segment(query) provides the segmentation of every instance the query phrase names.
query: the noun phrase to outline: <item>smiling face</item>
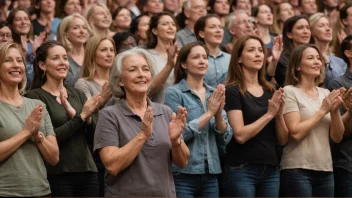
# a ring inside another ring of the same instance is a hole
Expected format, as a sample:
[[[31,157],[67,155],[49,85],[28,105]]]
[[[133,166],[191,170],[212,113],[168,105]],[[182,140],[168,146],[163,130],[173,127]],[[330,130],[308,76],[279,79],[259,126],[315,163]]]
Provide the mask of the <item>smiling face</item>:
[[[49,14],[55,12],[55,8],[56,4],[55,0],[41,0],[40,3],[40,11],[44,13]]]
[[[167,15],[163,15],[165,16],[161,16],[158,23],[157,28],[153,29],[153,33],[159,38],[157,39],[166,40],[174,40],[175,38],[177,27],[176,29],[176,24],[172,17],[171,17]]]
[[[21,57],[21,53],[18,49],[14,48],[9,48],[9,49],[4,60],[0,67],[0,84],[15,86],[16,86],[20,83],[21,83],[25,75],[25,65],[22,55]]]
[[[69,68],[68,56],[66,51],[62,46],[56,45],[48,50],[48,56],[45,61],[46,62],[39,62],[39,67],[46,72],[46,74],[47,78],[51,78],[57,80],[62,80],[66,78]]]
[[[208,67],[208,56],[204,48],[204,47],[198,45],[193,47],[188,55],[186,62],[182,64],[182,67],[187,70],[187,75],[204,77],[203,76],[206,74]]]
[[[320,18],[312,29],[312,34],[313,38],[322,41],[331,42],[332,40],[332,30],[330,26],[330,23],[328,19],[324,17],[323,17],[321,18]]]
[[[66,35],[69,41],[74,44],[85,44],[88,38],[88,28],[84,21],[81,19],[77,17],[74,17],[70,23],[67,29]]]
[[[303,19],[299,19],[294,25],[291,34],[290,32],[287,34],[288,38],[292,39],[294,44],[294,46],[296,46],[300,44],[308,44],[311,36],[311,33],[308,21],[307,20],[302,18]]]
[[[25,12],[21,10],[19,11],[17,11],[17,13],[15,15],[12,26],[15,33],[22,35],[26,35],[28,34],[30,30],[31,22],[29,17],[26,12]]]
[[[111,41],[107,39],[102,41],[99,44],[95,54],[95,58],[96,64],[98,67],[109,68],[112,66],[115,54],[114,48],[115,48]]]
[[[214,7],[213,8],[215,13],[219,15],[225,15],[229,14],[230,5],[228,1],[229,0],[216,0],[214,4]]]
[[[67,1],[64,7],[64,10],[67,16],[71,15],[72,14],[77,13],[82,14],[82,7],[80,1],[81,0],[67,0]]]
[[[116,16],[113,23],[115,27],[119,29],[128,30],[131,24],[132,19],[131,17],[131,13],[130,11],[126,9],[122,9]]]
[[[297,69],[298,70],[299,70],[301,76],[309,76],[314,77],[314,78],[319,76],[321,72],[322,66],[323,66],[321,58],[317,50],[313,48],[309,47],[302,52],[302,57],[300,65]]]
[[[215,45],[220,45],[222,41],[224,33],[221,23],[219,19],[215,17],[211,17],[206,20],[206,24],[204,30],[199,32],[199,36],[203,38],[206,44]]]
[[[258,71],[263,67],[264,63],[264,49],[260,42],[258,40],[254,39],[248,39],[245,44],[241,55],[239,59],[239,63],[243,66],[244,69]]]
[[[97,27],[103,29],[108,29],[110,26],[112,21],[112,17],[111,16],[110,11],[101,6],[95,6],[94,10],[89,22],[93,24]]]
[[[184,12],[186,16],[191,23],[196,23],[197,20],[201,17],[207,15],[206,4],[204,0],[190,0],[190,8],[189,10],[185,10]]]

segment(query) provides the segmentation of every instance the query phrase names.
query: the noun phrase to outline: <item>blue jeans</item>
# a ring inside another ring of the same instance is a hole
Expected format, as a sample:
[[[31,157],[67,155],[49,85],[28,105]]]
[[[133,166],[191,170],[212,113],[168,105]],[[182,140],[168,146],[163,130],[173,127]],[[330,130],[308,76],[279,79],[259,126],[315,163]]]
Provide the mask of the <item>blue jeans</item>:
[[[224,186],[225,196],[230,197],[278,197],[279,193],[280,182],[280,178],[278,166],[254,164],[246,163],[234,167],[226,165],[225,168],[224,182]]]
[[[174,173],[174,179],[177,197],[219,197],[218,179],[217,181],[217,179],[218,175],[206,174],[190,174]]]
[[[334,168],[334,172],[335,188],[335,196],[338,197],[352,197],[352,173],[347,171],[347,170],[340,168]]]
[[[318,171],[303,169],[286,169],[281,171],[281,184],[282,196],[287,197],[334,197],[334,179],[333,172]]]

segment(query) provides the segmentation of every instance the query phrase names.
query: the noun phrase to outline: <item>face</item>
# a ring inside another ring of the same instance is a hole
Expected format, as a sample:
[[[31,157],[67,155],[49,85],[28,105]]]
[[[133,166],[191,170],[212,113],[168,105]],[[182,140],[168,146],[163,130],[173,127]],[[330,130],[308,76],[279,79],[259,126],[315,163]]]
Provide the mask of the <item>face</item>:
[[[0,29],[0,42],[3,42],[12,41],[12,33],[9,27],[8,26],[4,26],[4,27]]]
[[[126,9],[122,9],[117,15],[114,20],[114,27],[115,25],[118,29],[122,29],[126,30],[129,29],[130,25],[132,20],[131,13],[130,11]]]
[[[255,39],[248,39],[245,44],[241,55],[239,61],[240,65],[241,63],[244,69],[245,68],[248,70],[253,70],[258,71],[263,67],[264,61],[264,51],[263,47],[259,41]]]
[[[299,19],[294,25],[292,31],[292,32],[287,34],[288,37],[293,40],[294,45],[296,46],[300,44],[305,44],[309,43],[310,37],[311,37],[311,33],[308,21],[305,19]]]
[[[150,18],[149,16],[142,16],[139,21],[138,25],[137,36],[139,36],[140,39],[145,40],[147,39],[147,31],[149,30],[149,26]]]
[[[93,13],[93,15],[91,18],[90,22],[95,25],[95,26],[99,28],[106,29],[110,27],[112,20],[111,16],[110,11],[107,10],[103,7],[99,6],[95,6]]]
[[[196,46],[192,48],[187,58],[186,63],[182,64],[183,65],[181,66],[187,70],[187,75],[195,76],[199,76],[203,77],[207,72],[208,66],[208,58],[207,54],[205,50],[202,46]]]
[[[293,17],[294,15],[294,10],[291,4],[287,3],[283,3],[279,5],[280,7],[279,17],[281,22],[283,23],[289,18]]]
[[[77,17],[74,17],[69,26],[67,30],[67,35],[66,35],[69,41],[74,44],[82,44],[86,43],[87,40],[89,35],[88,32],[87,26],[83,20]]]
[[[122,63],[122,73],[120,82],[120,86],[123,86],[126,93],[138,94],[147,94],[149,88],[151,83],[151,75],[150,68],[146,60],[143,56],[139,55],[132,55],[125,58]]]
[[[185,10],[185,13],[191,22],[196,23],[197,20],[201,17],[206,15],[207,14],[205,1],[203,0],[191,0],[190,3],[191,5],[190,10]]]
[[[39,61],[39,65],[41,69],[46,71],[46,75],[48,78],[52,78],[58,80],[63,80],[67,75],[69,69],[69,65],[67,53],[65,49],[61,46],[54,46],[48,50],[48,56],[45,61],[45,63]]]
[[[151,14],[156,14],[162,12],[164,8],[164,4],[162,0],[147,0],[147,3],[144,8],[145,12],[147,12]]]
[[[319,55],[319,54],[316,49],[312,48],[306,48],[302,53],[302,57],[300,65],[297,70],[299,70],[302,77],[303,76],[310,76],[317,77],[320,75],[322,67],[322,63],[321,58]]]
[[[249,16],[245,13],[238,13],[234,16],[236,17],[234,25],[230,28],[230,32],[234,37],[238,39],[244,37],[244,36],[253,34],[253,25],[251,21]]]
[[[114,48],[115,48],[111,41],[109,40],[103,40],[99,44],[95,54],[95,59],[97,66],[105,68],[110,68],[112,65],[115,54]]]
[[[82,14],[82,7],[80,1],[81,0],[68,0],[65,5],[64,8],[64,10],[67,15],[67,16],[72,14],[74,13],[78,13]]]
[[[55,0],[40,0],[40,8],[41,12],[46,13],[51,13],[55,12],[55,8],[56,4]]]
[[[18,7],[23,8],[25,9],[30,7],[31,5],[31,1],[29,0],[19,0],[17,1],[18,3]]]
[[[325,6],[329,8],[334,8],[338,7],[339,3],[339,0],[327,0],[323,1]]]
[[[230,6],[228,0],[216,0],[214,4],[214,12],[220,15],[225,15],[229,14],[229,10]]]
[[[121,46],[118,53],[119,53],[132,48],[136,46],[137,46],[137,41],[131,36],[129,36],[126,40],[122,42]]]
[[[177,12],[179,8],[179,1],[177,0],[164,0],[164,10],[166,11],[173,12]]]
[[[169,16],[167,15],[163,15],[159,20],[159,22],[157,28],[153,30],[153,32],[159,39],[166,40],[174,40],[176,34],[176,30],[177,30],[175,21]]]
[[[21,52],[18,49],[14,48],[10,48],[7,53],[4,61],[0,67],[0,83],[2,84],[9,85],[13,85],[15,86],[19,84],[23,79],[25,75],[25,64],[21,56]]]
[[[265,5],[261,5],[259,8],[259,10],[258,14],[256,18],[258,24],[263,25],[268,25],[268,26],[273,24],[273,15],[269,6]]]
[[[212,17],[207,19],[205,29],[204,27],[204,31],[200,31],[199,34],[205,41],[205,43],[207,43],[211,45],[220,45],[222,41],[224,33],[221,23],[219,19],[214,17]]]
[[[332,30],[330,26],[330,23],[328,19],[324,17],[323,17],[319,19],[316,24],[312,29],[312,36],[316,39],[320,40],[321,41],[331,42],[332,40]]]
[[[352,27],[352,7],[349,7],[347,10],[347,18],[346,18],[342,20],[343,24],[347,26],[348,28]]]
[[[251,7],[252,9],[250,2],[250,0],[238,0],[235,8],[233,5],[232,9],[233,11],[238,10],[244,10],[250,17],[251,15]]]
[[[315,1],[316,0],[300,0],[302,1],[301,10],[302,13],[310,16],[311,15],[317,13],[317,5]]]
[[[299,0],[289,0],[289,2],[292,6],[297,7],[299,3]]]
[[[13,24],[13,30],[18,34],[23,35],[27,35],[29,33],[31,24],[30,20],[26,12],[22,11],[18,11],[15,15],[14,20],[12,26]]]

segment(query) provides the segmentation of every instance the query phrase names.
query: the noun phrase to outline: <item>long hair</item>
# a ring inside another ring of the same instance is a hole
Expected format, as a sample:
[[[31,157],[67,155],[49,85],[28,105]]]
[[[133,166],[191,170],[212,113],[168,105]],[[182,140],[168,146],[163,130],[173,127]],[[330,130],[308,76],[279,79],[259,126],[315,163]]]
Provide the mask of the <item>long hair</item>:
[[[243,95],[247,90],[243,73],[243,68],[242,64],[239,63],[240,58],[244,49],[246,42],[251,39],[255,39],[255,40],[259,41],[264,51],[264,57],[266,57],[266,53],[265,46],[263,42],[259,37],[251,35],[247,36],[239,39],[236,43],[233,49],[231,56],[230,64],[228,69],[228,73],[226,79],[226,86],[239,86],[240,90],[240,91]],[[261,68],[258,72],[258,80],[260,85],[265,89],[271,91],[275,91],[275,86],[274,88],[273,84],[266,80],[265,76],[266,72],[266,62],[264,59],[263,64]]]
[[[14,42],[20,45],[22,44],[21,37],[21,35],[20,35],[14,31],[14,29],[13,25],[15,17],[17,13],[17,12],[22,11],[26,13],[30,22],[30,29],[27,35],[27,39],[32,40],[33,40],[33,26],[31,20],[30,15],[27,11],[26,9],[20,8],[14,8],[16,9],[12,9],[7,18],[7,22],[8,22],[10,28],[11,28],[13,39]]]
[[[283,38],[283,52],[287,54],[288,55],[290,55],[293,48],[294,48],[294,44],[292,39],[288,37],[288,33],[292,33],[293,28],[296,23],[301,19],[305,19],[308,23],[309,25],[309,23],[308,19],[304,16],[302,15],[298,15],[300,16],[294,16],[286,20],[283,27],[282,40]]]

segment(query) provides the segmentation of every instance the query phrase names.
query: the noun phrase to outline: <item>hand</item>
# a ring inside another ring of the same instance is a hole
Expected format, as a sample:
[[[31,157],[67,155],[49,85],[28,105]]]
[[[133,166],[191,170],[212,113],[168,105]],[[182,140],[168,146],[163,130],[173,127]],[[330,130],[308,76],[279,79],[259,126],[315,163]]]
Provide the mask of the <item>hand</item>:
[[[334,105],[336,99],[338,99],[338,97],[340,94],[341,93],[339,89],[335,90],[333,90],[329,95],[325,97],[323,101],[321,106],[321,110],[326,114],[327,113],[331,110]]]
[[[280,105],[280,108],[278,112],[277,116],[282,116],[283,112],[283,108],[285,104],[284,97],[284,92],[283,88],[278,89],[282,92],[282,97]]]
[[[141,133],[147,138],[149,138],[152,134],[153,121],[153,117],[154,115],[151,107],[149,105],[143,117],[142,122]]]
[[[346,32],[342,30],[341,30],[337,32],[337,35],[339,43],[341,44],[342,42],[347,36]]]
[[[83,107],[81,115],[82,120],[86,121],[86,119],[90,117],[96,110],[98,106],[99,102],[101,98],[100,94],[97,95],[93,97],[90,97],[86,102]]]
[[[349,88],[342,96],[343,103],[341,104],[343,104],[346,111],[352,111],[352,88]]]
[[[220,92],[224,93],[222,98],[221,100],[223,101],[220,101],[221,103],[218,110],[216,114],[216,116],[222,117],[222,110],[224,109],[225,103],[225,98],[226,100],[225,95],[225,86],[223,84],[219,84],[217,87],[217,88],[219,87]]]
[[[102,108],[111,97],[112,95],[112,93],[110,89],[108,81],[107,83],[106,81],[102,87],[102,90],[100,96],[101,94],[101,99],[99,105],[100,108]]]
[[[35,53],[37,49],[44,41],[46,37],[46,32],[44,31],[40,33],[39,36],[36,36],[35,34],[34,39],[32,46],[32,51]]]
[[[34,135],[37,133],[38,133],[40,127],[41,121],[43,114],[43,108],[40,104],[33,109],[31,113],[27,118],[24,125],[24,130],[30,133],[30,135]]]
[[[283,50],[283,42],[281,37],[280,36],[276,36],[274,40],[274,43],[272,49],[272,57],[273,61],[278,61],[280,57]]]
[[[70,104],[67,99],[67,95],[65,91],[63,90],[61,90],[60,93],[60,101],[61,103],[64,107],[68,116],[71,118],[72,118],[76,115],[76,111]]]
[[[169,124],[168,129],[171,143],[173,144],[171,145],[178,145],[180,137],[186,124],[187,113],[186,108],[179,106],[177,115],[177,117],[175,113],[172,114],[172,118]]]
[[[208,112],[212,115],[214,116],[219,110],[222,104],[222,101],[224,101],[225,93],[224,88],[223,90],[224,85],[220,84],[219,84],[214,91],[212,95],[208,100]]]
[[[167,64],[168,65],[173,68],[174,68],[177,58],[179,49],[178,51],[178,49],[179,47],[177,42],[173,43],[174,42],[170,41],[170,45],[168,49],[167,48],[167,53],[168,57]]]
[[[273,117],[277,116],[280,111],[282,100],[283,102],[283,89],[281,88],[277,90],[276,90],[273,95],[272,97],[268,102],[268,109],[267,113],[272,117]]]

